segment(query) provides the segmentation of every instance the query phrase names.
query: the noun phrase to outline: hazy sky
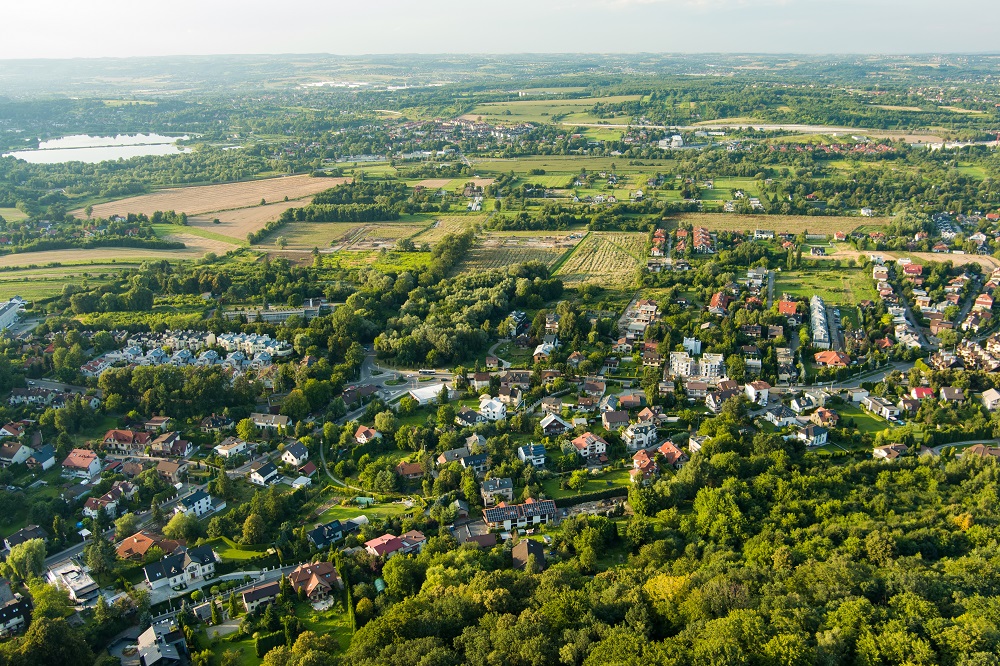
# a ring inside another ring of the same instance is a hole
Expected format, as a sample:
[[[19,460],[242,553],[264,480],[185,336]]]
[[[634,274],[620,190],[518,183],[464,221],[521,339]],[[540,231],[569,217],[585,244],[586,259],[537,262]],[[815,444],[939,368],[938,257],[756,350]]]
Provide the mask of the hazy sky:
[[[384,53],[629,52],[799,52],[803,53],[998,52],[994,27],[1000,19],[1000,0],[545,0],[266,0],[0,0],[0,25],[8,26],[0,39],[0,59],[238,53],[324,53],[347,54]]]

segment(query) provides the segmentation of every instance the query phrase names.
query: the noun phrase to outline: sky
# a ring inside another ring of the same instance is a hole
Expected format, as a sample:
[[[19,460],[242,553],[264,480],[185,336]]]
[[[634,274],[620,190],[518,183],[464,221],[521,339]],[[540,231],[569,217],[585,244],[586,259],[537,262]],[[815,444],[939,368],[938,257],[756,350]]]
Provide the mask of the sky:
[[[7,26],[0,39],[0,59],[279,53],[385,54],[390,53],[616,53],[653,52],[864,53],[998,52],[994,26],[1000,21],[1000,2],[993,0],[625,0],[351,0],[0,0],[0,25]]]

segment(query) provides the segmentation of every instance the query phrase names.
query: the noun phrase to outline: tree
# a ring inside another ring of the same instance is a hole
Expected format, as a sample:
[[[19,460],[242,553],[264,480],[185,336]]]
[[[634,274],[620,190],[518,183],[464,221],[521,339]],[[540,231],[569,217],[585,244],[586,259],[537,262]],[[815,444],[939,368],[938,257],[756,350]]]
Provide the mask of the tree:
[[[387,591],[394,596],[401,599],[416,594],[423,582],[423,568],[416,560],[406,557],[394,557],[385,563],[382,575],[385,582]]]
[[[33,618],[64,618],[72,612],[72,605],[67,592],[50,584],[39,578],[35,578],[28,583],[33,605]]]
[[[93,664],[94,656],[81,633],[71,628],[65,620],[43,617],[34,620],[16,648],[20,658],[19,663],[29,666],[50,666],[56,664]]]
[[[249,514],[243,524],[241,542],[246,545],[264,543],[266,525],[262,517],[256,513]]]
[[[134,513],[128,512],[119,517],[115,522],[115,532],[116,538],[120,540],[132,535],[138,531],[138,520]]]
[[[40,575],[44,570],[44,563],[46,552],[44,541],[40,539],[30,539],[22,543],[15,545],[10,551],[5,564],[6,574],[18,580],[25,581]]]
[[[222,615],[217,600],[213,600],[211,606],[211,621],[212,625],[217,625],[221,623],[222,619]]]
[[[202,534],[202,528],[200,523],[196,517],[187,513],[176,513],[163,528],[163,534],[171,539],[182,539],[191,542],[197,539]]]
[[[241,598],[238,597],[235,592],[231,592],[228,602],[229,617],[232,618],[238,617],[243,611],[243,606]]]
[[[440,428],[445,429],[454,424],[455,418],[455,408],[449,404],[444,404],[439,407],[437,411],[437,423]]]
[[[293,421],[299,421],[305,418],[310,412],[310,404],[306,396],[302,390],[298,389],[293,389],[282,401],[280,413],[287,416]]]
[[[398,429],[398,424],[396,416],[392,410],[385,410],[375,415],[374,421],[375,429],[380,432],[390,437],[394,436]]]
[[[85,547],[83,552],[85,563],[93,573],[99,576],[105,574],[110,573],[114,570],[116,559],[116,553],[114,547],[106,539],[97,536]]]
[[[237,423],[236,430],[237,434],[242,440],[250,442],[255,441],[258,437],[258,429],[253,420],[249,418],[244,418]]]

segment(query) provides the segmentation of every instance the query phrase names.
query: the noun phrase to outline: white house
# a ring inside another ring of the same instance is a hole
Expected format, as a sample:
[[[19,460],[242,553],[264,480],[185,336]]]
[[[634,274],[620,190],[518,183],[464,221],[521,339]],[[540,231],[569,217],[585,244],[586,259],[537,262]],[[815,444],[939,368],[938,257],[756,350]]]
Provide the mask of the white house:
[[[182,498],[175,507],[175,513],[183,513],[192,515],[199,518],[212,511],[213,506],[212,501],[212,497],[204,491],[200,489]]]
[[[545,447],[539,444],[529,444],[518,448],[517,454],[519,459],[523,462],[531,464],[537,467],[544,467],[545,463]]]
[[[361,425],[357,430],[355,434],[355,440],[360,444],[364,444],[382,438],[382,435],[376,429]]]
[[[249,479],[251,483],[261,486],[266,486],[277,481],[279,474],[277,467],[273,463],[269,461],[265,463],[256,463],[252,466]]]
[[[96,453],[87,449],[73,449],[62,464],[63,472],[64,475],[77,477],[87,479],[92,479],[100,473],[101,467],[100,459]]]
[[[228,437],[220,444],[213,448],[219,456],[228,459],[232,457],[246,453],[248,445],[244,440],[234,437]]]
[[[282,453],[281,460],[287,464],[296,467],[300,467],[307,462],[309,455],[307,448],[300,442],[295,442],[287,447]]]
[[[760,380],[746,384],[745,391],[748,398],[752,403],[759,405],[767,405],[769,398],[769,391],[771,387],[768,383]]]
[[[982,393],[982,402],[988,411],[995,411],[1000,405],[1000,392],[993,388],[990,388]]]
[[[632,423],[623,431],[622,438],[628,450],[634,451],[647,448],[656,444],[657,436],[656,424],[650,421],[639,423]]]
[[[180,549],[157,562],[147,565],[144,569],[145,578],[151,590],[156,590],[167,586],[175,587],[200,581],[214,573],[216,558],[214,551],[209,547],[203,546],[188,550]]]
[[[504,419],[507,414],[506,405],[488,395],[485,395],[480,398],[480,404],[479,411],[488,421],[496,421]]]

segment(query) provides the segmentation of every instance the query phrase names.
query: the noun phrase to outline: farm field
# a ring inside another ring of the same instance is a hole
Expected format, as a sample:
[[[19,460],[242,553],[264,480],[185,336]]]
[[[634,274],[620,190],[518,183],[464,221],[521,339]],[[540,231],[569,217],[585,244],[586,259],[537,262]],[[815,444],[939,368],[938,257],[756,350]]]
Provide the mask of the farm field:
[[[119,258],[125,266],[141,260],[165,260],[172,261],[201,258],[205,251],[201,243],[205,239],[199,239],[199,246],[175,250],[168,250],[133,248],[108,248],[53,250],[38,252],[27,252],[0,256],[0,267],[44,266],[51,263],[72,264],[81,264],[95,262],[105,265],[112,264],[117,268]]]
[[[158,210],[163,211],[172,210],[194,216],[212,212],[259,206],[261,199],[268,201],[281,201],[287,196],[289,200],[303,198],[351,180],[347,178],[315,178],[305,175],[233,183],[165,189],[153,193],[95,205],[93,211],[94,216],[107,217],[115,214],[142,213],[149,215]],[[84,216],[83,210],[73,211],[78,216]]]
[[[806,230],[830,234],[837,231],[850,232],[861,226],[885,226],[891,221],[887,218],[874,218],[815,216],[753,215],[690,213],[681,213],[671,216],[671,221],[699,226],[715,231],[751,231],[755,229],[766,229],[781,233],[798,233]]]
[[[310,250],[314,247],[324,248],[343,239],[354,230],[360,227],[359,223],[345,222],[294,222],[288,224],[267,238],[258,247],[265,249],[274,249],[274,238],[281,235],[286,239],[289,249]]]
[[[426,242],[432,245],[442,239],[445,235],[459,233],[482,224],[486,219],[485,215],[470,215],[468,216],[456,216],[442,217],[435,219],[431,226],[418,234],[413,239],[417,244]]]
[[[641,233],[615,232],[591,232],[562,263],[555,274],[568,283],[578,283],[598,280],[606,284],[626,284],[632,281],[635,270],[642,260],[647,236]]]
[[[488,122],[515,124],[526,122],[543,123],[561,121],[571,121],[584,123],[595,123],[602,120],[616,124],[627,124],[630,118],[622,117],[605,119],[592,115],[589,111],[594,104],[627,101],[636,101],[642,98],[638,95],[595,98],[566,99],[550,100],[532,100],[488,103],[479,105],[461,118],[469,120],[476,120],[480,118]]]
[[[512,171],[517,175],[530,182],[539,177],[566,174],[567,178],[580,173],[581,169],[592,171],[607,171],[614,165],[616,173],[623,175],[652,173],[658,171],[665,172],[676,165],[676,161],[669,159],[657,159],[643,160],[644,166],[629,166],[626,159],[611,157],[600,157],[569,155],[548,155],[546,156],[531,156],[505,159],[497,158],[473,159],[472,163],[480,173],[508,173]],[[543,169],[547,172],[542,176],[531,176],[527,173],[533,169]]]
[[[310,202],[311,196],[288,200],[259,206],[259,199],[256,205],[218,212],[210,215],[200,215],[188,218],[189,226],[206,230],[218,234],[231,237],[238,242],[245,242],[248,234],[264,227],[266,223],[279,217],[281,213],[289,207],[302,206]],[[220,224],[214,224],[214,219],[220,219]]]
[[[870,273],[860,268],[839,268],[837,269],[813,269],[783,270],[776,274],[774,292],[777,300],[784,292],[807,301],[812,295],[819,295],[827,304],[856,305],[863,300],[875,300],[876,294]]]
[[[459,272],[478,271],[503,267],[529,261],[539,261],[551,267],[580,241],[576,238],[570,239],[571,232],[490,232],[483,236],[479,244],[470,251],[468,257],[459,265]]]
[[[207,237],[194,233],[190,233],[182,231],[167,234],[163,237],[165,240],[181,242],[185,244],[185,252],[197,252],[199,257],[209,252],[213,252],[217,255],[221,255],[237,248],[239,245],[234,239],[232,242],[218,238]],[[177,227],[178,231],[185,227]]]
[[[383,272],[398,272],[408,270],[418,270],[428,265],[430,261],[430,252],[398,252],[391,250],[386,252],[374,251],[339,251],[323,255],[324,266],[331,268],[359,269],[366,267],[371,267]],[[301,259],[304,255],[311,263],[312,257],[308,254],[299,253]]]
[[[85,280],[91,287],[110,282],[110,276],[119,270],[137,266],[137,264],[120,263],[112,265],[100,264],[8,271],[0,272],[0,300],[5,300],[17,295],[29,300],[42,299],[60,295],[66,284],[82,284]]]

